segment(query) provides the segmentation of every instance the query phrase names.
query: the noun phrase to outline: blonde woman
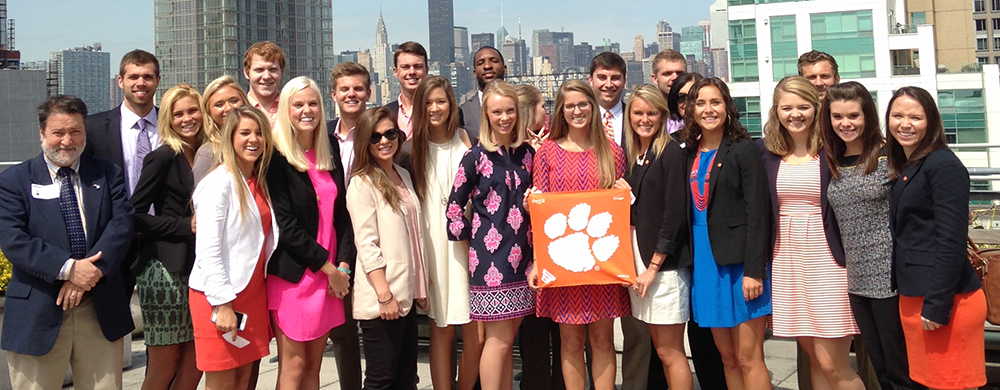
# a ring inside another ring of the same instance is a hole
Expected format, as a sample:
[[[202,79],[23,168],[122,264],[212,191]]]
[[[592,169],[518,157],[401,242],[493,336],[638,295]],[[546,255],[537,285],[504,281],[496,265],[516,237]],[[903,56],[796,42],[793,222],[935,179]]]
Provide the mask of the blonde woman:
[[[137,263],[133,265],[133,272],[138,275],[137,282],[144,327],[144,341],[147,347],[147,364],[143,389],[195,389],[202,376],[195,363],[194,336],[188,299],[188,280],[194,259],[194,230],[192,222],[191,196],[194,189],[194,179],[191,172],[195,151],[205,141],[204,116],[199,106],[200,94],[188,84],[180,84],[166,91],[161,102],[158,127],[161,145],[145,157],[142,172],[130,201],[138,211],[135,215],[135,231],[145,235]],[[151,208],[156,210],[155,216],[148,213]]]
[[[690,315],[690,267],[692,263],[686,215],[688,210],[686,198],[688,186],[685,168],[686,159],[685,152],[666,130],[665,122],[668,117],[667,104],[658,88],[647,84],[634,90],[625,108],[625,142],[629,151],[627,180],[635,197],[631,218],[636,271],[638,275],[631,297],[632,315],[647,324],[656,352],[663,366],[666,380],[671,389],[693,389],[693,380],[684,349],[684,329]]]
[[[192,169],[196,185],[218,162],[213,159],[213,148],[218,144],[221,137],[221,127],[228,113],[234,108],[247,104],[248,99],[246,94],[233,76],[225,75],[214,80],[205,88],[200,105],[201,111],[206,118],[204,126],[206,141],[197,149]]]
[[[532,174],[534,186],[541,192],[574,191],[628,187],[623,178],[626,165],[624,153],[618,145],[609,142],[600,119],[595,92],[588,84],[580,80],[573,80],[562,84],[556,99],[550,138],[539,148],[533,161]],[[609,390],[614,388],[616,373],[616,361],[613,336],[614,318],[631,315],[628,293],[625,287],[618,285],[591,285],[553,288],[538,290],[538,270],[533,268],[529,277],[529,284],[538,291],[537,316],[551,318],[560,325],[562,371],[567,389],[583,389],[585,384],[584,346],[589,338],[593,353],[592,368],[596,390]]]
[[[518,125],[526,134],[526,140],[536,151],[546,139],[547,141],[549,135],[547,119],[547,113],[545,107],[545,100],[541,93],[536,87],[525,84],[521,84],[514,87],[518,97],[518,107],[521,115],[518,119]]]
[[[392,112],[383,106],[366,111],[361,117],[356,130],[355,155],[351,184],[348,188],[347,203],[355,232],[355,241],[358,252],[358,272],[353,293],[353,314],[360,324],[366,360],[364,389],[413,389],[417,382],[417,319],[414,306],[427,310],[427,293],[426,272],[423,257],[420,205],[408,171],[393,163],[406,134],[396,127]]]
[[[322,96],[316,82],[306,77],[296,77],[285,84],[279,97],[277,118],[274,128],[275,152],[268,171],[275,216],[282,234],[272,260],[267,267],[267,303],[278,348],[278,388],[319,388],[320,370],[328,332],[345,321],[343,298],[349,293],[350,275],[354,258],[353,233],[346,205],[346,192],[339,153],[335,153],[324,121]]]
[[[279,234],[277,223],[272,217],[266,179],[272,144],[270,125],[263,113],[249,106],[241,106],[230,112],[223,125],[221,141],[215,149],[217,165],[197,186],[193,198],[199,228],[196,240],[196,256],[190,279],[190,303],[194,329],[197,364],[199,369],[206,372],[206,389],[245,389],[251,381],[253,364],[269,354],[270,332],[266,307],[265,276],[266,264],[277,245]]]
[[[531,186],[531,172],[533,149],[524,142],[524,133],[518,125],[517,95],[513,87],[502,81],[492,81],[484,88],[480,140],[462,159],[448,203],[447,215],[449,220],[448,237],[468,247],[471,303],[470,318],[484,323],[485,339],[480,365],[480,376],[483,389],[494,390],[511,388],[513,379],[512,344],[523,317],[535,312],[534,295],[529,288],[526,278],[527,271],[534,265],[528,231],[530,225],[524,203],[524,194]],[[471,200],[473,220],[465,218],[465,206]]]
[[[428,291],[431,310],[427,313],[431,323],[431,379],[436,388],[450,388],[455,376],[451,359],[452,343],[456,327],[462,326],[462,352],[458,373],[458,390],[468,390],[474,387],[479,370],[479,362],[483,344],[481,324],[470,317],[468,260],[469,252],[461,243],[448,241],[447,199],[463,157],[472,145],[468,134],[459,127],[459,113],[453,90],[448,80],[439,76],[428,76],[421,81],[414,94],[414,107],[410,156],[415,189],[420,200],[425,232],[425,246],[428,271]]]
[[[859,332],[850,307],[844,250],[840,240],[840,231],[832,207],[827,199],[827,188],[830,182],[830,170],[823,153],[819,124],[819,96],[813,84],[801,76],[790,76],[781,80],[775,88],[772,107],[765,128],[761,159],[769,178],[772,218],[771,248],[772,253],[773,331],[776,336],[795,337],[810,357],[812,385],[817,388],[848,389],[863,389],[865,385],[849,365],[851,338]]]

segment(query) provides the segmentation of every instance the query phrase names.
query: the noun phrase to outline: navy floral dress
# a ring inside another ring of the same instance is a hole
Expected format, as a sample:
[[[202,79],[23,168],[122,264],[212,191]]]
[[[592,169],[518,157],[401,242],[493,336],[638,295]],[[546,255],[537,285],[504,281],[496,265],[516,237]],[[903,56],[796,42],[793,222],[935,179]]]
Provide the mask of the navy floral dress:
[[[526,281],[533,258],[531,243],[531,230],[527,212],[523,207],[524,192],[531,187],[532,149],[526,142],[513,150],[502,148],[490,153],[477,143],[463,157],[455,178],[446,213],[449,221],[448,231],[449,239],[454,241],[469,240],[470,304],[470,318],[475,321],[498,321],[522,317],[535,312],[534,297]],[[465,217],[464,208],[471,199],[472,222]]]

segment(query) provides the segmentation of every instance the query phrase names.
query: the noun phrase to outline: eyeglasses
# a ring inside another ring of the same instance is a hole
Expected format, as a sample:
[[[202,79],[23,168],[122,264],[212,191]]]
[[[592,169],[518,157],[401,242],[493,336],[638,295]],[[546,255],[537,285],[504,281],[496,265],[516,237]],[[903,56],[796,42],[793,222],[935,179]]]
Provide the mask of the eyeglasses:
[[[401,130],[393,128],[388,130],[383,133],[373,132],[370,137],[369,141],[371,145],[375,145],[381,142],[383,137],[391,142],[396,140],[400,131]]]
[[[678,93],[677,96],[677,100],[678,102],[682,102],[686,101],[688,94],[686,93]]]
[[[582,111],[586,110],[591,107],[589,102],[583,102],[573,105],[564,105],[563,107],[566,112],[573,112],[578,108]]]

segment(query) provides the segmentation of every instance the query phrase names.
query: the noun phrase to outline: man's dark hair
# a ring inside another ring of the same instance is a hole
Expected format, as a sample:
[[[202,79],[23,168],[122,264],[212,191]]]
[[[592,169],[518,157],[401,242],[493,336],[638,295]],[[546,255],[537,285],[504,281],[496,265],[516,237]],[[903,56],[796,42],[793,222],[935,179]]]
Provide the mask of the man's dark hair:
[[[612,52],[603,52],[593,58],[590,65],[589,74],[591,77],[596,72],[598,68],[615,69],[619,70],[624,78],[627,74],[627,68],[626,63],[621,56]]]
[[[160,78],[160,68],[158,60],[153,54],[140,49],[136,49],[127,53],[120,61],[119,76],[124,77],[125,75],[125,66],[131,64],[138,66],[145,65],[151,63],[154,65],[154,72],[156,77]]]
[[[423,57],[425,66],[427,65],[427,52],[425,48],[420,44],[414,41],[409,41],[402,44],[398,47],[394,53],[394,67],[397,66],[399,54],[400,55],[403,53],[408,53],[419,56]]]
[[[338,64],[333,68],[332,75],[332,86],[335,91],[339,78],[347,76],[355,76],[359,75],[363,77],[365,81],[365,86],[370,89],[371,85],[371,76],[367,69],[355,62],[343,62]]]
[[[68,95],[55,95],[45,100],[38,106],[37,111],[40,129],[45,129],[47,120],[51,114],[79,114],[85,120],[88,114],[86,104],[80,99],[74,96]]]
[[[473,66],[475,66],[475,57],[479,55],[477,54],[482,51],[487,49],[492,50],[496,52],[501,61],[501,63],[505,65],[505,60],[502,54],[502,52],[494,47],[490,46],[486,45],[488,46],[483,46],[478,49],[473,56]]]
[[[797,65],[798,74],[802,77],[802,70],[804,66],[811,65],[822,61],[826,61],[830,63],[834,73],[834,76],[839,78],[839,70],[838,65],[834,57],[827,53],[814,50],[803,54],[798,58]]]

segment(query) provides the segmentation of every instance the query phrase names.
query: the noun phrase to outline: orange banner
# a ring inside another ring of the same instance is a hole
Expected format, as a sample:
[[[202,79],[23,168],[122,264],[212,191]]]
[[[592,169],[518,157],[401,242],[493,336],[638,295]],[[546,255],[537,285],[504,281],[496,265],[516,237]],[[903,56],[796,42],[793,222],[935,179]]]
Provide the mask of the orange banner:
[[[535,265],[538,269],[540,287],[561,287],[565,286],[634,283],[636,276],[630,232],[630,207],[631,195],[627,189],[531,194],[529,198]]]

